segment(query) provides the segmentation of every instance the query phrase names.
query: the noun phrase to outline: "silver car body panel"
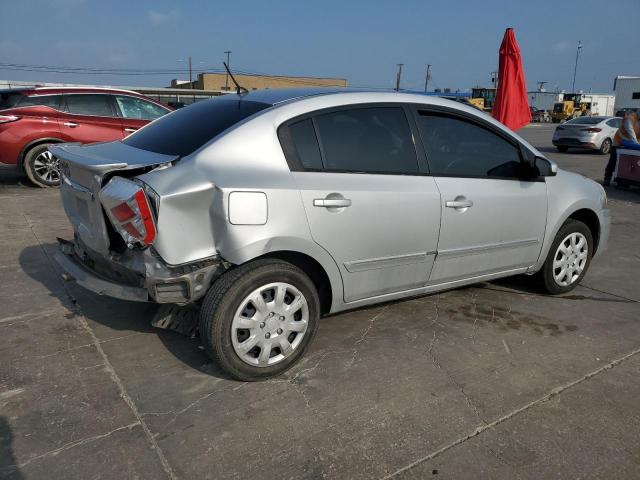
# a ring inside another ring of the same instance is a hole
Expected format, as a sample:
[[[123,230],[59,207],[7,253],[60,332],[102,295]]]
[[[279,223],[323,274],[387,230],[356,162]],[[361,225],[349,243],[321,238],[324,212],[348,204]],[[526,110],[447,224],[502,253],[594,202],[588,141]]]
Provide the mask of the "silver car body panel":
[[[544,155],[501,124],[473,108],[439,98],[396,92],[348,92],[310,95],[255,92],[246,97],[260,102],[260,95],[269,95],[281,102],[233,126],[190,155],[137,177],[156,192],[159,211],[155,250],[167,265],[180,265],[216,255],[231,264],[240,264],[276,252],[293,252],[311,257],[323,268],[331,284],[332,300],[330,312],[441,290],[475,282],[539,269],[558,229],[571,213],[583,208],[595,211],[601,221],[602,237],[608,236],[607,211],[603,209],[597,183],[563,171],[539,181],[500,180],[434,177],[427,175],[384,175],[318,172],[291,172],[276,133],[279,126],[292,118],[322,109],[341,106],[382,103],[407,103],[439,106],[466,113],[505,132],[536,156]],[[236,211],[229,212],[230,195],[246,191],[260,212],[241,211],[245,219],[267,219],[235,222]],[[101,155],[115,159],[123,149],[115,142],[101,147]],[[447,208],[446,203],[462,196],[474,202],[469,209]],[[314,200],[350,199],[349,206],[314,205]],[[65,209],[71,201],[63,186]],[[266,208],[257,198],[266,198]],[[59,150],[60,157],[67,158],[65,151]]]

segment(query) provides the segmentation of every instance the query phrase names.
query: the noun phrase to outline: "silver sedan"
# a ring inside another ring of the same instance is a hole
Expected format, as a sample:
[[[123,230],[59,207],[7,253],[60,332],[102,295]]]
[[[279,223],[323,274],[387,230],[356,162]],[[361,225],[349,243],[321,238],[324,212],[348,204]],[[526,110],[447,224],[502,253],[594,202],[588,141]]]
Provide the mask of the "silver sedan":
[[[557,127],[554,133],[552,142],[557,148],[559,152],[565,152],[570,148],[577,148],[595,150],[602,154],[609,154],[613,141],[614,136],[621,125],[622,119],[617,117],[603,116],[595,116],[591,117],[579,117],[568,121]]]
[[[396,92],[364,92],[292,89],[259,91],[200,102],[162,117],[121,142],[50,147],[61,163],[63,204],[74,230],[73,241],[62,241],[58,262],[82,287],[125,300],[200,306],[199,333],[206,351],[231,377],[253,380],[279,375],[300,359],[309,345],[323,315],[518,274],[534,275],[550,294],[569,292],[582,280],[594,255],[605,249],[610,225],[605,192],[597,183],[561,169],[531,145],[485,113],[450,100]]]

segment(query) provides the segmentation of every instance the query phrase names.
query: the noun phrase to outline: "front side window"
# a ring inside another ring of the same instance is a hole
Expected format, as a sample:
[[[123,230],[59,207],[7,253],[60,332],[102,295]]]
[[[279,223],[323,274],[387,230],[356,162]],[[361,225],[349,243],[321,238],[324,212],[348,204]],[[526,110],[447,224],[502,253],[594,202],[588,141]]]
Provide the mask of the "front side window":
[[[116,102],[123,117],[129,119],[150,120],[154,120],[168,113],[167,110],[153,103],[129,96],[124,96],[116,95]]]
[[[314,118],[320,143],[322,147],[324,168],[328,171],[410,174],[419,173],[417,157],[410,128],[403,109],[399,107],[374,107],[349,110],[343,110],[319,115]]]
[[[74,94],[70,95],[66,95],[66,99],[67,111],[72,114],[81,115],[86,115],[110,117],[114,116],[110,101],[110,96],[103,94]]]
[[[451,176],[513,178],[518,177],[521,170],[520,155],[518,148],[493,132],[478,125],[456,117],[443,115],[420,112],[417,120],[419,129],[427,155],[431,173],[435,175]]]

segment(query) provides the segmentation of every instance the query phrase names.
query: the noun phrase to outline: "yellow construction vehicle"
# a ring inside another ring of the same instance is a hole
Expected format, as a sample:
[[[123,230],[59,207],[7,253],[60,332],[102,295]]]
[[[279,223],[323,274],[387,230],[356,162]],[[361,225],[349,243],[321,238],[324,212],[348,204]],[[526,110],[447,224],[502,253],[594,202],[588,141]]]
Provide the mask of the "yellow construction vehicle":
[[[551,116],[553,122],[558,123],[578,117],[582,116],[589,115],[591,110],[591,102],[582,101],[582,98],[580,94],[565,94],[562,102],[555,103]]]
[[[485,109],[485,105],[484,98],[469,98],[469,103],[480,110],[484,110]]]
[[[470,101],[475,104],[475,101],[482,104],[477,106],[489,114],[492,110],[496,95],[496,88],[474,87],[476,88],[472,88],[472,97]]]

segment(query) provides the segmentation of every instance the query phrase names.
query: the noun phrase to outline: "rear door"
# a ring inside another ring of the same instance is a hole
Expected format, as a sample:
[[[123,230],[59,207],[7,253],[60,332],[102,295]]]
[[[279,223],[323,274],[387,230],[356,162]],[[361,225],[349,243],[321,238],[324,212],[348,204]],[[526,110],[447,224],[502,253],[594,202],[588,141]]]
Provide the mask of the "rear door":
[[[74,93],[64,95],[63,99],[64,111],[60,118],[60,128],[62,133],[71,141],[86,143],[105,141],[121,140],[123,136],[121,122],[117,115],[111,95],[99,93]]]
[[[517,142],[488,123],[468,116],[459,116],[454,112],[426,110],[416,108],[416,121],[432,173],[442,195],[442,221],[436,259],[429,283],[437,284],[530,266],[536,262],[540,253],[546,225],[547,207],[547,190],[544,178],[523,181],[520,147]]]
[[[427,176],[419,164],[414,140],[405,109],[398,105],[371,105],[322,112],[307,118],[294,121],[280,128],[280,136],[302,197],[313,239],[332,255],[341,272],[344,288],[344,301],[349,302],[426,285],[433,262],[438,237],[440,220],[440,196],[433,178]]]
[[[124,95],[115,95],[115,99],[116,107],[121,118],[123,138],[127,136],[154,120],[170,112],[170,111],[156,104],[136,97]]]

